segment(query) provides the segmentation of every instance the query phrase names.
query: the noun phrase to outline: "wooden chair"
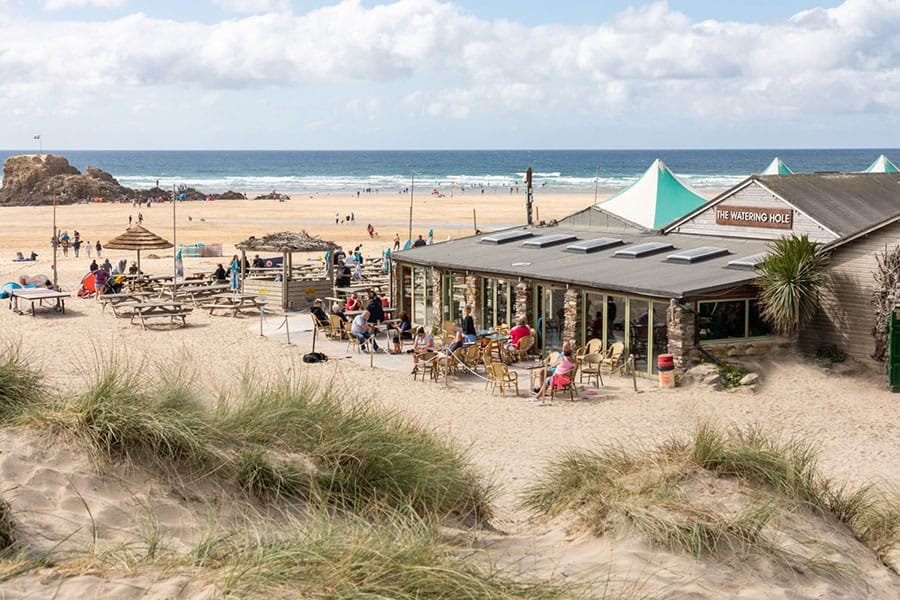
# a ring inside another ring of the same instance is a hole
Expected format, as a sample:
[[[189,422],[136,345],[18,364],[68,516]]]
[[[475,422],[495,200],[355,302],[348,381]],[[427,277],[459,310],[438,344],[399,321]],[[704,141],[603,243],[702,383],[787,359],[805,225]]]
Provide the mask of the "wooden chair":
[[[347,351],[349,351],[354,348],[356,349],[357,353],[361,353],[362,350],[360,340],[352,333],[350,321],[344,324],[345,329],[344,330],[348,340]]]
[[[606,367],[609,369],[610,376],[614,370],[622,368],[622,359],[625,347],[623,342],[616,342],[610,346],[606,355],[601,360],[601,368]]]
[[[505,396],[504,392],[507,387],[514,386],[516,396],[519,397],[518,378],[518,373],[510,372],[507,365],[501,362],[491,362],[487,369],[488,377],[488,383],[491,387],[491,393],[499,386],[501,396]]]
[[[589,385],[591,380],[595,379],[597,383],[597,387],[601,387],[603,384],[602,376],[600,371],[601,363],[604,355],[599,352],[585,354],[581,362],[579,374],[579,381],[583,383],[586,378]]]
[[[525,360],[528,354],[534,346],[535,340],[534,336],[529,335],[523,337],[520,339],[517,347],[508,351],[509,363]]]
[[[465,349],[464,358],[464,363],[468,368],[477,373],[477,368],[481,362],[481,348],[476,344],[474,344]]]
[[[445,376],[452,375],[457,377],[460,373],[460,365],[465,363],[465,356],[466,350],[461,347],[455,350],[451,355],[442,358],[441,368]]]
[[[557,392],[569,392],[570,401],[575,401],[576,385],[576,376],[578,376],[579,366],[576,362],[575,368],[569,373],[569,383],[564,385],[554,385],[551,380],[550,393],[551,399],[555,398]]]
[[[585,346],[585,354],[602,353],[602,340],[598,338],[591,338]]]
[[[418,356],[417,366],[413,374],[413,380],[417,379],[418,375],[422,374],[422,381],[425,381],[426,373],[430,379],[437,379],[438,373],[438,355],[434,352],[425,352]]]
[[[334,339],[338,340],[342,339],[344,331],[344,322],[338,315],[329,315],[329,325],[326,331],[326,336],[330,339]]]

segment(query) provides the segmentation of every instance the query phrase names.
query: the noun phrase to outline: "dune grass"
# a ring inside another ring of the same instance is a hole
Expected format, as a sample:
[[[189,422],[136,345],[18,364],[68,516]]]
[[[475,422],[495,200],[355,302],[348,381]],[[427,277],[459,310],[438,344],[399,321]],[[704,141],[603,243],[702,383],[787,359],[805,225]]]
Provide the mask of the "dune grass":
[[[311,460],[317,471],[308,489],[348,509],[359,510],[370,504],[388,504],[411,507],[420,514],[441,514],[482,521],[490,517],[490,487],[482,481],[464,453],[440,441],[421,427],[396,414],[358,400],[350,404],[339,400],[342,391],[330,386],[314,387],[311,383],[285,376],[270,382],[245,381],[240,397],[221,403],[215,417],[215,429],[254,450],[244,456],[243,470],[252,490],[266,492],[266,482],[277,493],[304,491],[296,466],[271,459],[272,451],[306,456]]]
[[[20,416],[31,408],[43,402],[47,391],[42,373],[36,368],[29,364],[28,358],[23,352],[20,345],[12,342],[5,342],[0,348],[0,421],[9,422]]]
[[[629,452],[619,447],[607,447],[595,452],[569,450],[549,466],[542,478],[526,491],[523,503],[535,513],[553,516],[573,511],[582,523],[598,534],[630,524],[652,542],[671,549],[687,551],[694,556],[725,556],[727,552],[756,552],[779,556],[788,561],[798,558],[780,550],[765,531],[787,510],[799,506],[843,522],[857,539],[868,546],[882,562],[900,540],[900,502],[869,487],[854,489],[838,485],[820,475],[815,446],[801,439],[777,440],[755,427],[727,432],[704,423],[697,428],[689,442],[671,440],[648,452]],[[709,476],[739,482],[744,501],[738,510],[698,503],[686,491],[693,480]],[[840,566],[820,564],[823,570],[832,570]]]

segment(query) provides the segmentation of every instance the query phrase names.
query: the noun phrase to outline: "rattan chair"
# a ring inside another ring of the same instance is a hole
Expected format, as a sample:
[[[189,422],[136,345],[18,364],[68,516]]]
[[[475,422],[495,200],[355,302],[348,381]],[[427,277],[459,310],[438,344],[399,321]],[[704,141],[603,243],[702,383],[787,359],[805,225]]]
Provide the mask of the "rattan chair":
[[[518,378],[518,373],[510,372],[507,365],[501,362],[492,362],[488,367],[488,383],[491,387],[491,393],[495,389],[499,387],[501,396],[505,396],[504,390],[510,386],[514,386],[516,396],[519,397]]]

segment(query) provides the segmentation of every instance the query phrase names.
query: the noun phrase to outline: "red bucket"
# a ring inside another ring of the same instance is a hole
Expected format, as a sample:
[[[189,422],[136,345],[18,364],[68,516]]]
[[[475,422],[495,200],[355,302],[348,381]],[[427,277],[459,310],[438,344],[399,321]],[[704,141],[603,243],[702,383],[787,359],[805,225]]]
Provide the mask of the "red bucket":
[[[665,370],[668,371],[674,369],[674,356],[671,354],[659,354],[658,357],[658,369],[661,371]]]

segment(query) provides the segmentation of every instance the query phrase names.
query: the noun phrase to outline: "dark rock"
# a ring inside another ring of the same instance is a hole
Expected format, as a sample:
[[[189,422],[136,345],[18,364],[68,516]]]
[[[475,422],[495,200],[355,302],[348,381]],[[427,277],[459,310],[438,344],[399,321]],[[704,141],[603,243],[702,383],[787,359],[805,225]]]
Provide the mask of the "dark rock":
[[[10,157],[4,162],[3,173],[3,185],[0,189],[0,205],[40,205],[53,203],[54,199],[61,204],[70,204],[95,198],[101,198],[106,201],[120,201],[129,199],[134,195],[134,191],[121,185],[109,174],[96,167],[89,167],[83,175],[62,156],[47,155],[23,155]]]

